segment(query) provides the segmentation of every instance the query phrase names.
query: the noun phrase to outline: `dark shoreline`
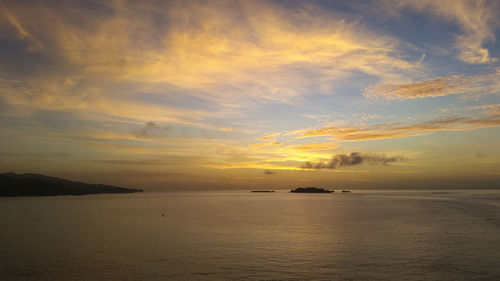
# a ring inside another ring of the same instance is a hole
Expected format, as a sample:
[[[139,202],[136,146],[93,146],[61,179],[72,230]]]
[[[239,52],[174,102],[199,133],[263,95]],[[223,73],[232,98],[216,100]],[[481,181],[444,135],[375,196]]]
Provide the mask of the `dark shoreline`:
[[[110,193],[128,193],[143,192],[143,189],[126,188],[108,185],[98,184],[90,184],[68,180],[36,174],[26,174],[2,173],[0,176],[0,197],[14,197],[37,196],[48,196],[71,195],[105,194]]]

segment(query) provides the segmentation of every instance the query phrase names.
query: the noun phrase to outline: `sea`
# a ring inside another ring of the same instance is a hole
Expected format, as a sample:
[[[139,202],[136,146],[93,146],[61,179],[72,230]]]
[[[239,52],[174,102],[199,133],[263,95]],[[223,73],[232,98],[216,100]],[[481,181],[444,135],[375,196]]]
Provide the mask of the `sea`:
[[[329,194],[301,194],[278,191],[271,193],[252,193],[248,190],[228,191],[147,192],[141,193],[74,196],[0,198],[0,280],[264,280],[500,280],[500,190],[451,190],[373,191],[354,190],[349,193],[336,192]]]

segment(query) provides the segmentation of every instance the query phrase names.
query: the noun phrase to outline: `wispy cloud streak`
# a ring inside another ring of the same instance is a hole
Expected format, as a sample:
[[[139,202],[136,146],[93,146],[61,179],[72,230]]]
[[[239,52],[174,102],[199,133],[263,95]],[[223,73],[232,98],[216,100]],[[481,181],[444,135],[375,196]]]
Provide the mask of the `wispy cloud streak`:
[[[495,41],[495,29],[499,27],[498,15],[500,11],[500,5],[498,1],[479,1],[457,0],[443,0],[439,1],[427,0],[416,1],[408,0],[400,0],[396,1],[388,0],[381,0],[377,6],[383,12],[385,16],[394,17],[402,17],[402,12],[409,8],[409,9],[433,16],[437,19],[456,23],[460,29],[462,33],[455,36],[455,47],[458,52],[458,58],[463,61],[470,64],[493,63],[498,61],[498,58],[492,57],[488,49],[485,45]]]
[[[466,76],[462,75],[435,78],[427,80],[404,84],[381,84],[368,87],[364,90],[363,95],[368,98],[381,98],[391,100],[397,100],[436,97],[451,95],[460,95],[465,98],[482,96],[487,95],[500,95],[500,84],[496,81],[500,81],[500,72],[496,71],[488,74]]]
[[[467,79],[459,76],[453,76],[451,77],[442,77],[420,82],[398,85],[376,85],[366,89],[364,93],[364,97],[373,98],[400,99],[407,99],[431,97],[446,96],[446,95],[463,93],[464,90],[467,89]]]
[[[302,130],[298,130],[294,132],[299,138],[325,136],[332,136],[339,140],[348,141],[357,141],[408,137],[426,134],[437,131],[466,130],[471,130],[480,128],[500,126],[500,116],[494,114],[481,117],[451,117],[436,119],[416,124],[405,125],[395,122],[382,123],[374,125],[352,125],[325,127],[317,129]]]

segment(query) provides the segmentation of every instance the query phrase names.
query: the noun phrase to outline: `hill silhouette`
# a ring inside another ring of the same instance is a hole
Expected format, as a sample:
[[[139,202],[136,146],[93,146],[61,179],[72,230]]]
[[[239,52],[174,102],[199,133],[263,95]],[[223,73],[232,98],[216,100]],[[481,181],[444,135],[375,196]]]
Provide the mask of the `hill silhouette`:
[[[95,184],[90,184],[73,181],[37,174],[28,174],[0,173],[0,196],[44,196],[67,195],[81,195],[90,194],[113,193],[125,193],[142,192],[142,189],[134,189],[118,187],[109,185]]]

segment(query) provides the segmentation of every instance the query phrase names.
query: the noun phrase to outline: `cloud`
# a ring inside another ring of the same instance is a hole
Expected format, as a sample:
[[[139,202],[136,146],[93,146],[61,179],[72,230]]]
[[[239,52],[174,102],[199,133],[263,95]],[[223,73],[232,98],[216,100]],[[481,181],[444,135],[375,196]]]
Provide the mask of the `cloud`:
[[[323,162],[319,162],[313,163],[309,161],[301,165],[301,169],[334,169],[346,166],[350,166],[359,165],[364,163],[368,163],[374,165],[379,164],[383,164],[385,165],[399,161],[403,159],[402,157],[386,157],[382,155],[363,154],[358,152],[353,152],[349,155],[343,154],[338,154],[332,157],[332,158],[328,163]]]
[[[0,99],[10,108],[15,108],[20,115],[29,116],[30,111],[45,110],[74,112],[93,120],[126,122],[137,128],[128,130],[137,138],[153,138],[165,135],[168,130],[156,124],[173,124],[194,129],[209,129],[220,132],[229,131],[234,124],[230,121],[218,122],[213,119],[229,120],[257,103],[291,103],[299,101],[310,93],[333,94],[332,89],[343,79],[359,73],[379,78],[399,78],[420,68],[417,64],[405,59],[403,48],[398,39],[370,29],[357,18],[323,9],[312,4],[281,5],[273,1],[234,2],[230,1],[169,1],[161,3],[150,1],[134,1],[102,2],[85,5],[78,2],[61,2],[59,6],[41,2],[32,4],[16,1],[8,1],[0,3],[2,31],[7,30],[6,39],[29,45],[17,59],[35,54],[53,63],[48,67],[43,61],[41,70],[26,76],[16,76],[0,63],[0,81],[10,81],[0,85]],[[264,147],[278,147],[281,143],[273,139],[276,135],[261,138]],[[319,146],[297,145],[296,150],[328,149],[329,145]],[[155,126],[136,127],[155,119]]]
[[[480,128],[485,127],[493,127],[500,126],[500,116],[498,115],[494,115],[484,118],[477,118],[471,119],[466,121],[465,124],[468,125],[472,126],[472,128],[476,127]]]
[[[263,141],[268,141],[273,140],[279,135],[281,134],[279,133],[274,133],[264,136],[258,138],[258,140]]]
[[[103,87],[104,80],[120,83],[136,83],[181,89],[198,98],[229,107],[244,107],[251,103],[265,103],[272,102],[291,103],[310,92],[330,93],[340,79],[351,76],[354,71],[376,77],[399,77],[420,67],[417,63],[413,63],[403,60],[401,43],[395,38],[380,34],[361,25],[358,18],[351,18],[346,15],[325,10],[311,4],[281,5],[271,1],[213,1],[207,2],[169,1],[160,4],[150,1],[124,1],[99,3],[89,7],[80,7],[78,3],[65,2],[60,5],[49,5],[42,2],[32,5],[12,1],[2,7],[9,20],[2,24],[16,28],[20,41],[38,42],[45,47],[32,49],[50,60],[59,62],[50,71],[61,75],[45,74],[43,79],[65,80],[68,73],[78,75],[80,81],[90,82],[89,89]],[[66,96],[68,92],[46,91],[54,99]],[[91,98],[95,98],[90,91],[86,94]]]
[[[428,50],[418,50],[394,37],[389,32],[343,10],[338,12],[301,1],[128,1],[60,1],[55,4],[50,1],[21,1],[7,0],[0,3],[0,39],[4,44],[0,66],[0,120],[7,124],[6,116],[17,121],[1,128],[3,135],[23,140],[27,143],[19,148],[31,146],[39,150],[53,148],[52,142],[64,142],[82,152],[73,159],[84,159],[87,151],[98,151],[100,158],[110,160],[123,158],[140,167],[134,160],[148,155],[165,159],[175,156],[190,170],[194,167],[282,169],[299,169],[297,164],[310,159],[327,159],[337,145],[335,140],[313,143],[316,139],[293,139],[286,131],[311,126],[300,115],[309,112],[308,118],[323,124],[343,113],[350,114],[357,110],[372,110],[360,104],[342,109],[344,102],[359,98],[357,89],[376,81],[409,81],[423,73],[429,73],[427,67],[435,59]],[[463,130],[498,124],[498,118],[479,116],[462,119],[408,124],[389,122],[376,125],[356,124],[330,124],[302,130],[299,137],[328,136],[340,141],[367,140],[421,135],[440,130]],[[462,92],[478,94],[498,92],[500,84],[496,82],[478,84],[468,76],[449,76],[417,82],[388,83],[386,88],[374,86],[374,96],[391,99],[450,94],[465,96]],[[63,115],[54,119],[68,121],[63,130],[57,130],[57,123],[50,120],[41,127],[35,113],[42,110],[74,113],[83,121],[65,119]],[[266,134],[272,130],[285,132],[260,137],[260,143],[251,145],[255,137]],[[374,122],[371,117],[358,115],[358,122]],[[377,107],[377,112],[390,120],[401,116],[390,117]],[[286,103],[286,115],[275,103]],[[500,81],[500,76],[490,75],[491,81]],[[166,162],[158,161],[158,170],[162,170]],[[482,60],[494,60],[488,52]],[[480,38],[480,47],[485,48],[485,41]],[[174,170],[176,161],[170,161]],[[161,138],[168,136],[168,143]]]
[[[472,106],[467,109],[472,110],[482,110],[486,112],[487,114],[496,115],[500,115],[500,104],[486,104],[484,105]]]
[[[339,140],[348,141],[357,141],[383,139],[398,138],[422,135],[437,131],[470,130],[487,127],[491,127],[500,126],[500,117],[497,113],[478,117],[473,116],[453,117],[445,117],[414,124],[405,125],[398,122],[390,122],[371,125],[355,125],[329,126],[316,129],[303,129],[292,132],[300,138],[326,136],[332,136]]]
[[[153,122],[147,122],[140,130],[137,134],[138,137],[148,138],[164,136],[167,132],[171,130],[171,128],[169,127],[161,127],[157,125]]]
[[[498,15],[500,11],[500,5],[498,1],[479,1],[457,0],[444,0],[440,1],[428,0],[415,1],[409,0],[401,0],[397,1],[381,0],[376,7],[370,7],[375,9],[378,7],[385,15],[401,17],[400,12],[408,8],[433,16],[440,20],[450,21],[456,23],[463,32],[455,37],[455,47],[458,51],[458,58],[466,63],[475,64],[497,62],[498,58],[492,57],[485,44],[495,41],[495,29],[499,27]]]
[[[254,147],[258,147],[269,146],[278,146],[282,145],[282,143],[273,141],[269,142],[261,143],[257,143],[251,145]]]
[[[407,99],[431,97],[446,96],[446,95],[463,93],[467,88],[467,80],[459,76],[452,76],[450,77],[442,77],[420,82],[398,85],[376,85],[365,89],[363,96],[371,98],[400,99]]]
[[[476,97],[486,95],[499,95],[500,86],[497,81],[500,80],[500,73],[498,70],[492,73],[477,75],[468,75],[470,76],[459,75],[444,77],[440,77],[427,80],[404,84],[395,85],[387,84],[380,84],[369,87],[363,91],[363,95],[368,98],[381,98],[391,100],[397,100],[436,97],[451,95],[460,95],[466,98]]]
[[[43,48],[43,46],[41,42],[26,30],[24,26],[21,24],[17,18],[9,14],[3,9],[3,12],[0,12],[0,16],[1,14],[6,20],[9,23],[14,27],[17,32],[17,35],[19,39],[27,41],[29,43],[28,50],[31,51],[39,50]],[[0,7],[4,8],[2,6],[2,5],[0,5]],[[1,20],[0,23],[1,25]]]

